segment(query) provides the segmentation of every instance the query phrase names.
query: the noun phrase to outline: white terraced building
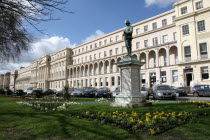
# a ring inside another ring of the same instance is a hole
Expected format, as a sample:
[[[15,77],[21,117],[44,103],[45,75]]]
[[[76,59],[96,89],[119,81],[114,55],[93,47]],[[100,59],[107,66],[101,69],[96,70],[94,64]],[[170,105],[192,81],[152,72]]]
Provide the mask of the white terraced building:
[[[183,0],[174,4],[174,9],[156,16],[134,24],[132,26],[134,27],[133,40],[132,55],[136,56],[139,60],[147,63],[142,67],[141,74],[141,81],[146,87],[150,87],[155,83],[159,83],[177,86],[190,86],[191,81],[202,84],[208,84],[210,80],[209,78],[210,62],[210,46],[210,27],[206,25],[210,25],[210,0]],[[120,85],[120,79],[119,68],[114,64],[124,57],[127,53],[122,35],[124,28],[123,28],[89,42],[80,45],[74,48],[66,48],[48,56],[44,56],[29,66],[16,71],[18,71],[17,87],[24,89],[27,87],[49,88],[58,90],[62,89],[65,84],[75,88],[80,87],[92,86],[98,88],[106,86],[113,89]]]

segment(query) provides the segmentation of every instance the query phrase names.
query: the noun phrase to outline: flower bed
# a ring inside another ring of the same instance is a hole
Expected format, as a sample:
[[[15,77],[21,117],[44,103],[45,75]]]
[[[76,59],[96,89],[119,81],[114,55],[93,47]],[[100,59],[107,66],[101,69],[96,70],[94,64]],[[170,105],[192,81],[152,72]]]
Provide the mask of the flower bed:
[[[25,97],[18,96],[8,95],[0,95],[1,96],[14,98],[17,98],[29,100],[33,100],[33,98]]]
[[[197,104],[198,108],[210,108],[210,103],[209,102],[201,101],[187,101],[183,102],[178,102],[180,103],[184,103]]]
[[[71,105],[79,104],[81,103],[71,102],[61,102],[57,101],[47,102],[39,101],[29,102],[23,101],[25,102],[15,102],[18,104],[22,104],[30,107],[38,111],[48,112],[49,111],[60,111],[65,110]]]
[[[108,113],[110,112],[91,112],[88,111],[76,114],[72,114],[69,116],[74,116],[80,118],[86,118],[92,120],[98,120],[102,123],[106,123],[114,125],[130,131],[133,131],[138,133],[142,133],[148,135],[156,135],[164,132],[168,130],[183,124],[185,124],[188,122],[198,118],[207,116],[207,114],[206,113],[202,113],[182,112],[168,112],[170,113],[162,112],[158,112],[150,113],[150,112],[145,114],[134,112],[129,113],[125,112],[117,112],[119,111]]]

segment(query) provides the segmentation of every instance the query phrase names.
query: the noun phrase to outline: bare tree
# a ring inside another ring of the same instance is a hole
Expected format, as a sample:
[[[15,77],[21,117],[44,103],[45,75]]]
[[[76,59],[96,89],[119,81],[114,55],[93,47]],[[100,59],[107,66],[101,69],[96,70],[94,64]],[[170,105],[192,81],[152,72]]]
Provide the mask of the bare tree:
[[[43,33],[43,31],[38,28],[37,29],[37,24],[53,20],[59,20],[57,19],[52,16],[53,12],[56,10],[62,12],[66,12],[71,13],[73,12],[66,11],[63,6],[67,3],[68,0],[0,0],[0,62],[15,60],[15,58],[18,58],[23,51],[27,51],[29,48],[28,44],[33,41],[33,36],[30,34],[25,26],[27,24],[31,26],[40,32]]]

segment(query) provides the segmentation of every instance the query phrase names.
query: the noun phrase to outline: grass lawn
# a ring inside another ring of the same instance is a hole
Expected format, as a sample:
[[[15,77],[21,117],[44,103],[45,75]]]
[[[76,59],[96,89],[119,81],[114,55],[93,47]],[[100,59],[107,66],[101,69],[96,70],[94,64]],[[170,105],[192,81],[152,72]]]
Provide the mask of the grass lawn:
[[[210,113],[210,109],[199,109],[196,105],[192,104],[156,104],[151,107],[147,107],[134,109],[120,108],[113,108],[106,104],[94,104],[72,105],[68,110],[61,112],[42,112],[36,111],[28,107],[22,105],[16,104],[16,101],[23,101],[23,99],[19,99],[6,97],[0,97],[0,140],[26,140],[31,139],[44,140],[48,140],[84,139],[114,139],[118,140],[125,139],[133,140],[138,139],[152,139],[150,140],[159,139],[171,140],[176,139],[181,139],[185,140],[190,139],[198,139],[205,140],[210,139]],[[181,126],[177,127],[166,132],[160,135],[154,136],[147,136],[131,132],[114,126],[108,125],[103,125],[96,121],[90,121],[83,119],[78,119],[74,117],[69,117],[69,114],[73,112],[90,111],[101,111],[112,112],[117,110],[129,112],[134,111],[139,113],[156,112],[156,111],[175,112],[185,111],[190,112],[205,112],[209,114],[207,118],[198,119]]]

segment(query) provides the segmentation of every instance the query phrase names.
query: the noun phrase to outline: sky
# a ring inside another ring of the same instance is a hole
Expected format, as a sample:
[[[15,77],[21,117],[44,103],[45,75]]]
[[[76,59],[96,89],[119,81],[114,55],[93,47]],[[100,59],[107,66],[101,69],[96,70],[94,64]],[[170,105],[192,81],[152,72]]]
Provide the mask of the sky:
[[[45,35],[40,33],[31,27],[27,27],[30,33],[36,37],[36,41],[28,45],[32,48],[27,52],[22,53],[21,57],[14,62],[3,64],[0,63],[0,74],[13,71],[22,67],[29,66],[33,62],[45,55],[53,54],[58,51],[67,47],[72,48],[85,42],[90,41],[109,33],[122,28],[125,27],[124,22],[127,18],[131,23],[139,22],[143,20],[157,15],[167,11],[173,9],[173,5],[177,0],[114,0],[69,0],[64,9],[69,11],[74,12],[74,14],[64,13],[58,12],[60,11],[55,11],[53,16],[60,19],[56,21],[51,21],[39,24],[37,27],[42,30],[44,30]]]

